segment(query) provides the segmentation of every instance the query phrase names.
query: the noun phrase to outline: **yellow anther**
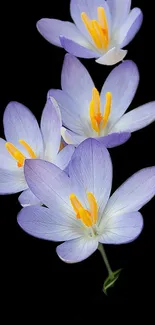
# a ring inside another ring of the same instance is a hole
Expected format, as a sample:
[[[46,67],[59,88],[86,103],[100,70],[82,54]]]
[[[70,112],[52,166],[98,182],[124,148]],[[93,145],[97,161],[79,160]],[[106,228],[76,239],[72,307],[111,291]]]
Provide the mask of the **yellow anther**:
[[[24,163],[25,159],[25,157],[12,143],[8,142],[6,142],[5,145],[7,149],[10,154],[17,162],[18,167],[22,167]]]
[[[36,158],[37,157],[32,149],[25,141],[21,139],[20,141],[19,139],[19,143],[22,144],[27,151],[30,157],[32,158]]]
[[[79,211],[79,216],[84,225],[88,227],[92,227],[93,223],[92,217],[91,216],[88,210],[84,209],[85,208],[80,208]]]
[[[104,128],[107,124],[109,117],[111,109],[112,97],[112,96],[111,92],[107,92],[106,95],[106,102],[104,110],[103,121],[102,127]]]
[[[98,216],[98,206],[96,200],[94,196],[91,192],[89,192],[87,193],[87,197],[89,204],[90,208],[90,212],[93,218],[93,223],[95,224],[97,222]]]
[[[107,49],[109,45],[109,35],[108,24],[105,11],[103,7],[99,7],[97,8],[98,16],[98,21],[96,20],[90,20],[86,13],[84,12],[81,13],[81,18],[85,26],[93,41],[95,45],[98,49]]]
[[[80,218],[79,214],[79,210],[82,208],[83,210],[83,207],[80,202],[77,198],[75,194],[73,192],[70,196],[70,201],[74,210],[76,214],[76,217],[79,218]]]

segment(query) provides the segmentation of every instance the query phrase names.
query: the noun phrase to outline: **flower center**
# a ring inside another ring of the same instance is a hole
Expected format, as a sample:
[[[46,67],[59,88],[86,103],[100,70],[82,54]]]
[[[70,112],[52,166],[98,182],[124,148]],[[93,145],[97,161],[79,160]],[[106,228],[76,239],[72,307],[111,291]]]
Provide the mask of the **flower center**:
[[[24,162],[26,158],[12,143],[8,142],[6,142],[5,145],[8,151],[13,158],[17,161],[17,165],[18,167],[22,167],[24,164]],[[19,143],[23,145],[23,146],[27,151],[30,157],[31,158],[35,158],[37,157],[32,149],[25,141],[21,139],[20,141],[19,139]]]
[[[85,226],[90,227],[91,227],[96,224],[98,217],[98,208],[96,200],[94,196],[91,192],[89,192],[87,193],[87,197],[89,204],[89,210],[85,209],[77,198],[75,194],[73,192],[70,196],[70,201],[74,210],[76,214],[76,218],[81,219],[81,220]]]
[[[98,49],[102,49],[106,50],[108,48],[109,44],[109,33],[108,24],[105,11],[103,7],[98,7],[97,10],[98,16],[98,20],[90,20],[86,13],[84,12],[81,13],[81,18],[94,43]]]
[[[107,92],[106,95],[106,101],[104,109],[104,114],[102,115],[100,108],[100,96],[98,90],[95,88],[93,88],[92,91],[92,99],[90,103],[89,111],[91,123],[92,129],[95,130],[100,136],[100,128],[104,128],[107,124],[109,117],[111,109],[112,97],[112,96],[111,92]]]

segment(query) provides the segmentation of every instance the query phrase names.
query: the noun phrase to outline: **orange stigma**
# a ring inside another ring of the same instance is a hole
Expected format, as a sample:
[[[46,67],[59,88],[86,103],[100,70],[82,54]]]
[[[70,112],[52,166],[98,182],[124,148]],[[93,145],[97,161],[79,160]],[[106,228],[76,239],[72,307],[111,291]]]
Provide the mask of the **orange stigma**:
[[[6,142],[5,145],[8,151],[13,158],[17,161],[17,165],[18,167],[22,167],[24,164],[24,162],[26,158],[12,143],[8,142]],[[37,157],[31,147],[23,140],[19,140],[19,144],[20,142],[27,151],[30,157],[31,158],[35,158]]]
[[[81,18],[84,24],[94,43],[97,48],[103,50],[101,49],[105,50],[108,48],[109,44],[109,31],[108,24],[106,16],[105,9],[102,7],[98,7],[97,10],[98,16],[98,20],[90,20],[86,13],[84,12],[81,13]]]
[[[70,196],[70,201],[73,208],[75,212],[77,218],[81,220],[85,226],[90,227],[91,227],[95,224],[96,224],[98,217],[98,208],[96,200],[94,196],[91,192],[87,192],[87,197],[89,204],[90,209],[89,210],[85,209],[77,198],[75,194],[73,192]]]

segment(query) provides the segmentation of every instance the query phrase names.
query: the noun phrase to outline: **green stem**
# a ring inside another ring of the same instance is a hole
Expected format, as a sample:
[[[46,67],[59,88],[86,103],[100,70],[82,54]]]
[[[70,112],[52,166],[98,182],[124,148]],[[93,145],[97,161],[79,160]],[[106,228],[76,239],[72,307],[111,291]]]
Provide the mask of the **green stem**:
[[[98,250],[99,250],[101,254],[107,269],[109,274],[109,278],[112,279],[114,278],[114,275],[111,268],[105,252],[104,248],[102,244],[99,244],[98,246]]]

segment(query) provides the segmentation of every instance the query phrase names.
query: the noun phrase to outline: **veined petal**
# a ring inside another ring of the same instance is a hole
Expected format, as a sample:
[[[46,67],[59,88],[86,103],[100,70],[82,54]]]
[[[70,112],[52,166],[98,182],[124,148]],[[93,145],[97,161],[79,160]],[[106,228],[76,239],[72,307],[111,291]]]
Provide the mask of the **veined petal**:
[[[62,90],[66,92],[73,100],[77,102],[80,107],[81,112],[82,110],[88,114],[87,108],[89,108],[90,103],[92,96],[92,89],[95,87],[91,77],[87,70],[84,66],[78,59],[73,56],[69,54],[66,54],[65,57],[62,70],[61,79]]]
[[[97,15],[97,8],[99,7],[103,7],[105,11],[109,29],[109,34],[111,31],[111,16],[108,5],[107,5],[106,1],[102,0],[71,0],[71,2],[70,9],[72,18],[75,23],[81,32],[81,33],[85,35],[86,38],[90,41],[91,41],[91,39],[89,35],[81,18],[81,13],[84,12],[86,13],[91,20],[97,20],[98,16]]]
[[[104,214],[110,216],[118,215],[132,212],[137,211],[142,208],[142,206],[146,204],[155,194],[155,167],[148,167],[150,168],[145,168],[141,170],[134,174],[119,187],[114,193],[109,200],[105,209]]]
[[[155,121],[155,101],[143,105],[133,110],[132,110],[121,117],[121,118],[114,126],[111,131],[116,132],[122,132],[124,131],[133,132],[140,129],[145,127],[154,121]]]
[[[69,165],[69,174],[74,191],[75,195],[80,196],[80,191],[82,193],[91,192],[96,198],[99,210],[99,215],[101,215],[108,200],[110,194],[112,182],[112,165],[110,156],[108,150],[101,143],[94,139],[87,139],[78,146],[73,155],[71,161]],[[79,199],[83,200],[83,198],[79,196]]]
[[[37,22],[37,28],[40,33],[46,40],[55,45],[61,47],[60,36],[63,36],[75,41],[75,42],[80,43],[84,46],[88,46],[88,42],[80,32],[76,26],[72,23],[71,22],[63,21],[55,19],[51,19],[43,18]]]
[[[127,19],[121,28],[116,36],[121,47],[124,47],[131,42],[131,41],[139,30],[141,26],[143,19],[143,15],[142,11],[138,8],[133,8],[135,9],[132,9]]]
[[[24,207],[35,205],[41,205],[41,203],[39,199],[34,195],[30,189],[26,189],[28,190],[23,191],[18,198],[19,202],[23,208]]]
[[[3,119],[5,136],[7,140],[8,141],[14,144],[20,151],[24,147],[19,144],[19,140],[21,139],[27,142],[27,143],[32,149],[37,156],[41,156],[43,151],[43,144],[42,137],[37,121],[35,117],[29,109],[23,105],[17,102],[10,102],[7,106],[5,110]]]
[[[80,42],[78,42],[75,40],[71,40],[71,39],[64,36],[60,36],[60,42],[62,46],[66,51],[75,56],[83,58],[95,58],[99,57],[99,55],[96,51],[94,47],[93,49],[92,46],[88,43],[84,44],[86,43],[82,42],[82,38]]]
[[[104,65],[113,65],[123,60],[127,53],[127,50],[123,50],[117,47],[114,47],[108,51],[103,55],[101,56],[97,59],[96,60],[97,63]]]
[[[131,0],[107,0],[107,3],[109,7],[111,15],[112,27],[112,31],[116,30],[118,28],[125,22],[130,11],[131,4]]]
[[[51,211],[55,211],[55,213],[60,213],[62,217],[68,220],[73,217],[75,219],[74,213],[70,203],[69,197],[71,193],[70,180],[66,173],[53,164],[39,159],[34,159],[30,160],[25,160],[25,177],[29,187],[31,190],[38,198],[42,203],[51,209]]]
[[[52,162],[61,169],[64,170],[67,166],[68,165],[75,150],[75,147],[72,145],[68,145],[62,149],[57,155],[54,161]]]
[[[82,142],[86,139],[86,136],[77,134],[71,131],[66,129],[67,128],[62,127],[61,130],[61,134],[65,142],[69,144],[73,144],[75,146],[79,145]]]
[[[10,170],[15,170],[15,172],[18,168],[17,169],[17,164],[15,160],[12,158],[5,146],[6,142],[4,139],[0,138],[0,168],[3,169],[3,168],[12,171]]]
[[[28,233],[29,234],[34,236],[38,238],[55,241],[60,241],[69,240],[77,238],[81,236],[80,229],[80,228],[73,226],[75,225],[70,225],[68,226],[61,223],[61,219],[57,213],[58,212],[52,213],[48,208],[36,206],[34,207],[27,207],[22,209],[19,213],[17,219],[18,223],[22,229]]]
[[[0,194],[11,194],[20,192],[24,190],[28,187],[25,180],[24,175],[23,168],[16,168],[16,170],[12,170],[5,168],[7,169],[1,168],[0,169]]]
[[[98,137],[97,140],[105,146],[105,147],[110,148],[118,146],[126,142],[130,138],[131,134],[132,133],[126,132],[120,132],[116,133],[117,132],[109,134],[106,136],[102,137]]]
[[[55,159],[60,147],[61,135],[61,129],[62,125],[61,116],[60,110],[58,105],[54,98],[50,97],[52,98],[48,98],[44,109],[42,114],[41,123],[41,129],[43,137],[44,143],[44,147],[45,151],[44,156],[45,159],[52,162]]]
[[[91,239],[82,237],[80,238],[68,241],[58,246],[57,245],[56,251],[58,255],[61,260],[67,263],[74,263],[82,261],[87,258],[95,252],[98,246],[98,242],[95,238]]]
[[[141,213],[137,212],[129,212],[131,213],[127,213],[118,215],[110,216],[104,219],[104,217],[103,216],[102,223],[99,227],[103,229],[103,233],[101,236],[99,240],[99,242],[106,244],[119,244],[128,243],[134,240],[138,237],[142,230],[143,226],[143,219]]]
[[[134,96],[138,86],[139,80],[139,73],[136,64],[132,61],[124,61],[124,62],[120,64],[115,68],[112,71],[107,78],[105,82],[101,91],[101,103],[102,107],[104,107],[106,98],[106,94],[107,92],[111,92],[112,96],[112,102],[111,111],[107,125],[108,130],[111,131],[112,126],[116,123],[125,112],[129,106]]]

